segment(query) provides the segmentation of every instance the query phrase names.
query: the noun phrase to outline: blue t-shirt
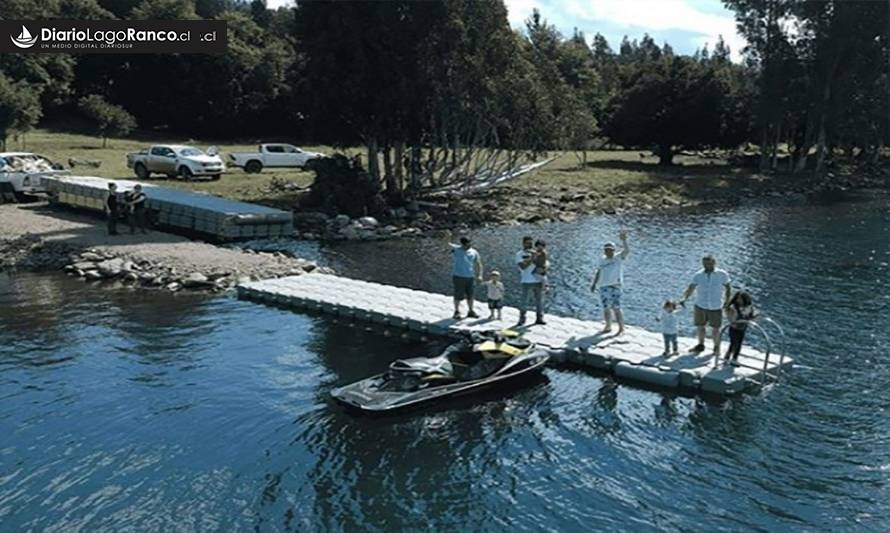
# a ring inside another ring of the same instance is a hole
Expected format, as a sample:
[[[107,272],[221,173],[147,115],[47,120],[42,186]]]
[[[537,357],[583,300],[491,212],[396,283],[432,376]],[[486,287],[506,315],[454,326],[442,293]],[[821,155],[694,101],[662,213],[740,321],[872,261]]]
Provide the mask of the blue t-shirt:
[[[466,249],[461,246],[452,245],[453,265],[453,276],[468,278],[475,278],[475,263],[478,258],[478,252],[472,248]]]

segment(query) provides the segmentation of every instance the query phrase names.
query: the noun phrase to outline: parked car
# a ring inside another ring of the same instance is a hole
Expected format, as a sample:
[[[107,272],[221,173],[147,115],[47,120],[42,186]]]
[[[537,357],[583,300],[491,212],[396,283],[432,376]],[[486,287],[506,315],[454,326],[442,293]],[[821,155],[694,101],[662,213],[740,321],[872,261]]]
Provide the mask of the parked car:
[[[198,176],[209,176],[216,181],[225,170],[225,164],[214,147],[209,148],[206,153],[198,148],[182,145],[155,145],[145,150],[127,154],[127,168],[132,168],[139,179],[147,179],[152,174],[164,174],[171,178],[177,177],[188,180]]]
[[[272,168],[305,168],[315,160],[326,157],[324,154],[307,151],[293,145],[276,143],[266,143],[258,145],[258,152],[250,153],[229,153],[229,165],[241,167],[248,173],[256,173],[267,167]]]
[[[0,193],[14,195],[15,199],[20,201],[35,193],[44,192],[40,176],[64,173],[68,172],[59,164],[54,163],[46,157],[37,154],[26,152],[5,152],[0,154]]]

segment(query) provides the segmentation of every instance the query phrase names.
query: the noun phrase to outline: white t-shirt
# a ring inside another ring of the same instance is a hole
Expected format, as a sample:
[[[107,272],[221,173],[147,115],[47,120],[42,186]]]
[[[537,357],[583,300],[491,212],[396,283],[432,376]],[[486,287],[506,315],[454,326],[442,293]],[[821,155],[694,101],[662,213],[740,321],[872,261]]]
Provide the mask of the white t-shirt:
[[[696,298],[695,305],[706,310],[721,310],[723,303],[723,296],[725,291],[725,287],[731,282],[727,272],[717,269],[710,273],[706,272],[702,269],[693,276],[692,282],[696,287]]]
[[[485,281],[485,283],[487,290],[487,296],[488,300],[502,300],[504,295],[504,286],[502,282]]]
[[[519,266],[522,262],[530,258],[532,254],[532,250],[525,250],[523,249],[516,253],[515,262],[519,268],[521,274],[520,281],[522,284],[535,283],[541,283],[542,280],[534,274],[535,267],[534,263],[531,263],[524,269]]]
[[[610,258],[603,257],[599,264],[599,276],[598,287],[615,286],[623,286],[623,263],[624,259],[617,255]]]
[[[674,335],[678,334],[678,315],[677,311],[669,312],[663,309],[659,315],[659,319],[661,326],[661,332],[664,334]]]

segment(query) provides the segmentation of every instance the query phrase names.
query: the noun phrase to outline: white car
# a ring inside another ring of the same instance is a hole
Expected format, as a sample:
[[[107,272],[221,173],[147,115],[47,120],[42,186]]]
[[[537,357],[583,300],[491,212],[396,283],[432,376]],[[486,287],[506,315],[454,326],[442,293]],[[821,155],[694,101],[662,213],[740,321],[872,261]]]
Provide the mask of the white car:
[[[132,168],[139,179],[147,179],[152,174],[164,174],[171,178],[176,177],[187,180],[200,176],[210,176],[212,180],[218,179],[225,170],[225,164],[214,147],[209,148],[206,153],[195,147],[183,145],[155,145],[139,152],[127,154],[127,168]]]
[[[41,176],[57,174],[63,174],[69,172],[60,165],[54,163],[46,157],[37,154],[25,152],[2,152],[0,156],[0,192],[14,194],[15,198],[21,200],[32,194],[44,192],[41,180]]]
[[[229,153],[229,163],[233,166],[242,167],[247,173],[256,173],[267,167],[272,168],[305,168],[312,161],[326,157],[324,154],[304,150],[291,144],[268,143],[258,145],[258,152],[250,153]]]

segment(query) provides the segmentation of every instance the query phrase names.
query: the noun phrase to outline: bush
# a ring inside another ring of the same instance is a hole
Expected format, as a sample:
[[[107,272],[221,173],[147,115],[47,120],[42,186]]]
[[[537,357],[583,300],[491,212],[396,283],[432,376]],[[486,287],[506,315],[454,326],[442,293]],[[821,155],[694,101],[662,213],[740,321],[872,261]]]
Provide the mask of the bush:
[[[343,213],[351,217],[370,216],[380,216],[385,212],[386,204],[382,194],[381,184],[370,176],[364,169],[353,164],[348,158],[341,154],[337,154],[331,157],[317,160],[313,166],[316,176],[304,203],[304,207],[320,209],[331,214]]]

